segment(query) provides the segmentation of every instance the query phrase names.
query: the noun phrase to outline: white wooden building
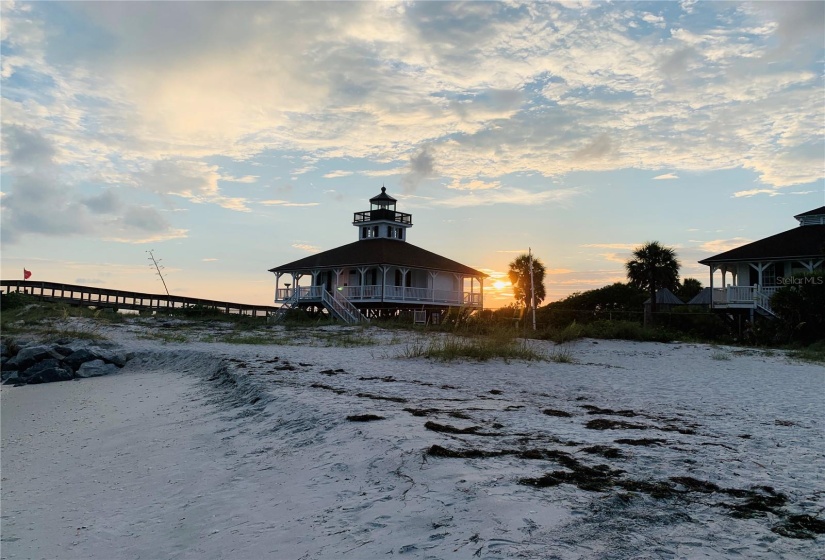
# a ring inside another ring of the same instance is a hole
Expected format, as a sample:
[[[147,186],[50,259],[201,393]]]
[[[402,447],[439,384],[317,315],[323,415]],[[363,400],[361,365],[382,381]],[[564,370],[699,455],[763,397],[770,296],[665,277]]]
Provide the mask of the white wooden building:
[[[355,212],[352,224],[357,229],[357,238],[354,242],[269,269],[276,277],[275,304],[281,304],[282,313],[291,308],[325,309],[333,316],[348,323],[354,323],[375,317],[396,315],[403,312],[423,312],[429,320],[435,320],[450,308],[483,309],[483,282],[487,275],[477,270],[411,244],[407,240],[408,229],[413,226],[411,214],[396,211],[396,202],[382,186],[381,193],[370,199],[370,210]]]
[[[773,317],[770,301],[771,295],[795,274],[825,270],[825,206],[819,208],[794,216],[799,223],[798,227],[742,246],[708,258],[698,262],[710,267],[711,306],[715,309],[735,310],[740,309]],[[721,272],[722,286],[714,286],[714,272]]]

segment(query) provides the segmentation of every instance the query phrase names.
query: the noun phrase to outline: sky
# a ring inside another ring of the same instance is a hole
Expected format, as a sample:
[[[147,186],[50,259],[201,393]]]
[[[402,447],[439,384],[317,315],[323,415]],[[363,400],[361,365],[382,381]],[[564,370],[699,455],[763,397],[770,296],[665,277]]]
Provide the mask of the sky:
[[[384,185],[413,221],[407,241],[485,272],[485,307],[514,303],[506,278],[509,263],[529,248],[547,267],[545,303],[625,279],[624,265],[635,247],[652,240],[676,249],[683,276],[709,283],[708,269],[696,261],[798,225],[792,216],[825,204],[825,2],[321,2],[5,2],[0,3],[1,257],[2,279],[21,279],[24,266],[34,279],[156,293],[164,291],[147,252],[159,259],[172,294],[271,306],[276,281],[269,269],[358,239],[352,219]]]

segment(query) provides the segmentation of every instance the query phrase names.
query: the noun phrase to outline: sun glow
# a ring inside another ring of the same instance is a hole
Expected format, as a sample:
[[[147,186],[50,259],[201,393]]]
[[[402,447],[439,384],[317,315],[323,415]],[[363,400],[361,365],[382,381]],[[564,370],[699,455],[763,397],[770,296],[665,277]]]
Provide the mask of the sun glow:
[[[499,280],[497,280],[492,283],[493,288],[500,291],[509,286],[511,284],[508,282],[503,281]]]

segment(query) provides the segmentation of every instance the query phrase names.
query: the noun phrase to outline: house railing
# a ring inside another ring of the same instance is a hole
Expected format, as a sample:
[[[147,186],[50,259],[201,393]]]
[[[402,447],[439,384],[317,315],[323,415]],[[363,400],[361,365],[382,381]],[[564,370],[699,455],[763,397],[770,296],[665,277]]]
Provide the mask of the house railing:
[[[323,304],[329,309],[335,313],[348,324],[352,324],[362,322],[369,322],[369,319],[363,315],[360,311],[339,292],[333,294],[322,288],[321,295]]]
[[[482,300],[481,292],[466,292],[425,288],[394,286],[366,285],[364,286],[341,286],[333,290],[333,294],[339,294],[349,301],[369,301],[430,303],[458,305],[465,305],[473,307],[480,307]],[[295,296],[300,300],[322,301],[322,292],[326,291],[324,285],[292,288],[277,288],[275,296],[275,302],[285,301]]]
[[[714,288],[712,294],[713,306],[722,308],[729,307],[753,308],[760,307],[772,313],[773,311],[770,302],[771,298],[778,288],[775,286],[762,286],[754,285],[752,286],[730,286],[723,288]]]

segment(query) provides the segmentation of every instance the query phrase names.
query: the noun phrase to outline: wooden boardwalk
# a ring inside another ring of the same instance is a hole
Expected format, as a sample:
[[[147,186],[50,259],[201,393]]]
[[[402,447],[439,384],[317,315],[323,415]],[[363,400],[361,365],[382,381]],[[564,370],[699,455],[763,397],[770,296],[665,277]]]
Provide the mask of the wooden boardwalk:
[[[266,317],[278,310],[276,306],[262,306],[186,297],[144,293],[77,285],[48,282],[15,280],[0,280],[0,292],[4,293],[19,292],[26,293],[36,298],[51,302],[66,303],[71,305],[120,310],[153,311],[158,312],[195,307],[213,309],[219,312],[256,317]]]

